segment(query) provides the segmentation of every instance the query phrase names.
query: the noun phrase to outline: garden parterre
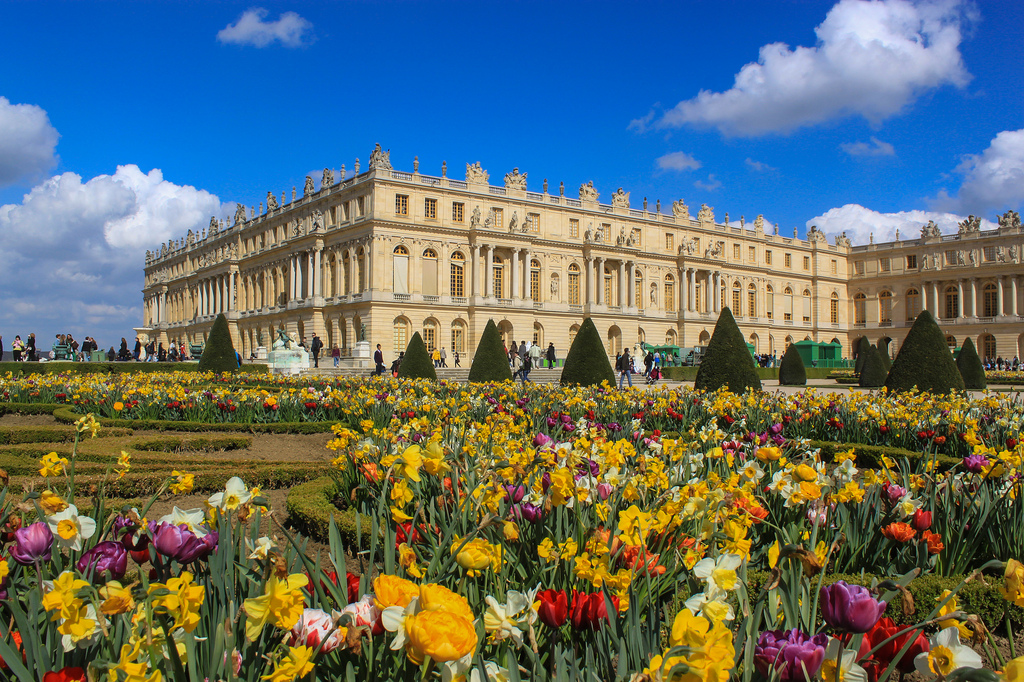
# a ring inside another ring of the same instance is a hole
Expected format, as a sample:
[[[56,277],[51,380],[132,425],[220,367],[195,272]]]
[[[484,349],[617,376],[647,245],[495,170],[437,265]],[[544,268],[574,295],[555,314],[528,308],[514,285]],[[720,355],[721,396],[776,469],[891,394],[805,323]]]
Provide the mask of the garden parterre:
[[[74,505],[74,457],[44,457],[39,465],[53,485],[3,505],[10,554],[0,569],[8,595],[0,653],[17,675],[87,666],[110,679],[481,679],[719,680],[880,679],[914,669],[931,679],[984,664],[966,638],[985,651],[983,622],[959,610],[960,583],[934,603],[907,604],[906,587],[918,572],[967,576],[984,569],[1001,585],[1002,612],[987,614],[989,629],[1018,619],[1024,591],[1020,529],[1021,403],[1003,394],[977,399],[855,393],[845,396],[656,392],[382,381],[311,384],[262,378],[257,385],[222,383],[214,377],[148,377],[8,380],[0,388],[7,401],[62,402],[121,422],[154,418],[244,422],[333,419],[337,505],[370,522],[351,548],[371,570],[349,576],[340,534],[332,526],[330,556],[311,560],[283,533],[257,538],[264,499],[235,477],[202,508],[149,519],[146,508],[105,511],[102,484],[95,490],[94,518],[79,516]],[[829,575],[864,571],[879,576],[872,590],[828,581]],[[1022,661],[1005,662],[988,649],[988,665],[1017,675]],[[170,493],[188,492],[189,473],[181,472],[164,483]],[[884,616],[885,602],[902,603],[901,625]],[[109,479],[115,481],[131,464],[112,456]],[[856,445],[888,447],[866,464]],[[129,553],[141,568],[131,582],[124,578]],[[77,429],[87,437],[99,424],[84,416]],[[853,444],[830,450],[816,447],[818,441]],[[753,571],[768,572],[754,589]],[[19,632],[25,664],[14,647]]]

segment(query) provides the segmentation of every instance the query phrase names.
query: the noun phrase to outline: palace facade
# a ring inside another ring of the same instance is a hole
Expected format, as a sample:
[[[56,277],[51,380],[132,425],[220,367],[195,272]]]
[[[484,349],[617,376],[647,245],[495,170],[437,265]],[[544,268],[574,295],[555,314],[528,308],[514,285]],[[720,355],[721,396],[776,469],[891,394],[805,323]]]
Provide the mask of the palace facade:
[[[590,182],[567,196],[564,186],[530,191],[526,174],[514,169],[496,186],[480,164],[467,164],[464,179],[420,174],[417,160],[411,173],[395,170],[378,144],[363,172],[357,159],[353,174],[325,172],[318,189],[308,176],[302,194],[267,194],[267,205],[248,210],[239,204],[232,222],[212,219],[208,230],[166,243],[146,256],[143,334],[163,343],[203,343],[218,312],[226,315],[237,348],[246,356],[272,343],[280,327],[297,339],[319,334],[329,351],[336,343],[347,355],[361,338],[382,346],[389,362],[418,330],[429,348],[442,344],[450,353],[472,354],[488,318],[495,321],[507,342],[530,340],[545,348],[550,341],[562,359],[585,316],[593,318],[611,355],[640,342],[686,346],[707,344],[722,306],[729,306],[748,341],[761,353],[781,353],[793,340],[841,341],[846,356],[857,337],[892,338],[894,354],[920,309],[933,310],[954,346],[971,336],[983,357],[1024,355],[1020,262],[1024,245],[1019,217],[1008,211],[997,230],[981,231],[979,219],[969,218],[955,235],[943,235],[930,223],[916,239],[855,246],[842,234],[832,244],[813,226],[804,239],[767,233],[761,216],[732,226],[705,204],[693,213],[681,199],[664,208],[634,201],[620,187],[606,204]]]

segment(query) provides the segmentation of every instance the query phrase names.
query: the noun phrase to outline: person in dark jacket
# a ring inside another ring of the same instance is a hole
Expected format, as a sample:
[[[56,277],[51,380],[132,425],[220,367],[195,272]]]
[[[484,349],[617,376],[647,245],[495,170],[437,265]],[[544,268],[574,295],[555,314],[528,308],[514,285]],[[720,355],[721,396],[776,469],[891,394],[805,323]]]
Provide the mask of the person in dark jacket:
[[[552,341],[549,345],[546,352],[546,358],[548,362],[549,369],[554,367],[556,360],[556,351]]]
[[[310,349],[314,362],[314,368],[318,368],[319,358],[320,352],[324,346],[318,335],[314,333],[311,342]]]
[[[26,344],[27,358],[28,361],[33,362],[37,360],[36,349],[36,342],[34,333],[29,333]]]
[[[139,337],[136,337],[133,353],[133,359],[139,362],[143,346]]]
[[[126,361],[131,358],[128,347],[126,339],[122,336],[119,352],[117,358],[121,361]]]
[[[117,359],[117,355],[112,345],[107,352],[106,355],[108,362],[113,362]]]
[[[381,344],[377,344],[376,350],[374,354],[375,370],[373,374],[379,376],[384,372],[385,368],[382,349],[381,348]],[[392,373],[396,371],[394,363],[393,365]],[[396,363],[400,363],[400,360],[396,359]]]

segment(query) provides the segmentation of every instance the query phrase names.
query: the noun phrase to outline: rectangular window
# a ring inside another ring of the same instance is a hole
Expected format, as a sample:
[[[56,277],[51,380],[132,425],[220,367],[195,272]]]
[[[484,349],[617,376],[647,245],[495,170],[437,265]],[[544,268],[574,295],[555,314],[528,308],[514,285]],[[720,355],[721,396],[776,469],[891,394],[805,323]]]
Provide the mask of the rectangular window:
[[[580,274],[577,272],[569,272],[568,277],[568,303],[571,305],[580,305]]]
[[[633,228],[631,231],[631,236],[634,246],[640,247],[641,243],[642,235],[642,230],[639,228]]]
[[[359,218],[365,216],[365,197],[358,197],[356,201],[356,217]]]
[[[770,251],[766,251],[765,254],[765,261],[766,265],[771,265],[772,263],[772,252]]]
[[[432,326],[423,327],[423,333],[422,337],[428,352],[432,352],[436,346],[436,328]]]
[[[766,294],[766,316],[769,320],[773,320],[774,300],[774,294],[770,287]]]
[[[393,328],[393,349],[403,349],[406,348],[408,344],[407,337],[407,329],[404,323],[396,323]],[[397,353],[401,351],[396,350]]]
[[[424,202],[424,215],[426,219],[437,220],[437,200],[433,198],[425,198]]]
[[[906,255],[906,269],[911,270],[917,269],[917,255]]]
[[[863,275],[865,272],[865,265],[863,261],[855,261],[854,266],[855,274],[859,275]]]
[[[644,308],[643,301],[643,289],[642,291],[643,284],[642,280],[636,278],[634,288],[634,303],[635,307],[640,308]]]
[[[503,275],[504,271],[502,265],[496,265],[493,269],[493,276],[492,280],[493,288],[493,295],[497,298],[504,298],[504,289],[503,285],[504,279]]]
[[[756,247],[750,246],[748,249],[748,261],[752,263],[756,262]]]
[[[530,298],[535,301],[540,301],[540,271],[537,269],[531,269],[530,276]]]
[[[604,298],[603,300],[605,305],[617,305],[617,303],[613,301],[612,292],[612,278],[611,274],[606,272],[603,276],[604,282]]]
[[[458,297],[464,297],[464,266],[461,264],[452,263],[451,267],[450,286],[451,296]]]
[[[604,241],[610,243],[611,239],[611,224],[607,223],[602,223],[601,227]]]
[[[956,250],[946,250],[944,254],[945,260],[946,265],[955,265],[957,262],[957,254]]]
[[[664,309],[667,311],[675,311],[675,286],[674,282],[666,282],[664,288]]]
[[[734,260],[740,260],[741,256],[741,246],[738,244],[733,244],[733,256]]]
[[[408,203],[409,199],[408,195],[403,195],[399,194],[396,195],[395,210],[396,215],[407,216],[408,214]]]
[[[891,262],[889,257],[882,257],[879,262],[880,272],[890,272],[891,266]]]
[[[465,344],[464,331],[461,326],[453,326],[451,329],[451,348],[453,352],[465,353]]]
[[[784,256],[784,266],[787,268],[791,268],[791,254],[787,252]]]
[[[528,213],[527,216],[528,231],[532,233],[539,233],[540,214],[536,213]]]
[[[837,274],[837,260],[832,258],[831,263],[831,273],[833,274]]]
[[[839,302],[837,298],[833,298],[830,302],[830,316],[831,324],[839,324]]]
[[[741,300],[741,292],[738,288],[733,290],[732,295],[732,307],[735,312],[735,315],[740,316],[742,315]]]
[[[460,223],[464,223],[464,203],[459,202],[455,202],[452,206],[452,218],[453,222]],[[453,332],[454,335],[454,329]]]
[[[494,229],[504,230],[503,213],[503,209],[499,208],[492,208],[492,211],[494,218],[493,230]]]
[[[803,268],[806,272],[810,270],[810,257],[804,255],[803,260]]]
[[[342,213],[341,217],[343,222],[348,222],[350,219],[350,213],[351,209],[350,202],[346,201],[341,204]]]
[[[983,256],[985,262],[991,262],[996,260],[996,249],[993,245],[984,247]]]
[[[665,246],[666,250],[670,252],[674,251],[674,234],[670,233],[666,233],[665,238]]]
[[[569,237],[575,239],[579,238],[579,219],[569,219]]]

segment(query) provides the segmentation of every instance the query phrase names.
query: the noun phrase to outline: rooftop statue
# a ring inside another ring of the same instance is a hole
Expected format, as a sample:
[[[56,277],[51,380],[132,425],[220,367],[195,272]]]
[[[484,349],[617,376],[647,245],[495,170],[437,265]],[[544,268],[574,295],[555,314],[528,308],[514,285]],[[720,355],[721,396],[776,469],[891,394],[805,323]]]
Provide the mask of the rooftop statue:
[[[489,184],[489,173],[483,169],[479,161],[472,164],[467,163],[466,168],[466,183],[483,184]]]
[[[690,220],[689,210],[683,199],[674,201],[672,205],[673,216],[677,219],[682,220]]]
[[[619,208],[629,208],[630,203],[629,200],[629,193],[624,192],[623,188],[620,187],[612,196],[612,206]]]
[[[580,201],[598,202],[599,194],[594,186],[593,181],[588,181],[590,182],[580,185],[579,195]]]
[[[941,231],[935,222],[930,219],[927,224],[922,227],[921,236],[922,238],[941,237]]]
[[[304,190],[304,196],[309,196],[315,193],[314,181],[311,176],[307,175],[305,179]]]
[[[267,208],[268,212],[278,209],[279,207],[278,201],[272,192],[268,191],[267,198]]]
[[[239,203],[236,206],[236,210],[234,216],[234,224],[237,225],[242,223],[246,221],[245,206]]]
[[[702,204],[697,217],[698,221],[703,223],[706,222],[714,223],[715,219],[712,206],[711,208],[706,204],[702,203]]]
[[[525,190],[527,189],[527,173],[520,174],[517,166],[512,172],[508,173],[504,176],[504,180],[506,189]]]
[[[392,166],[390,162],[390,150],[383,151],[380,144],[377,143],[369,158],[369,169],[372,170],[379,168],[387,170],[391,170]]]
[[[326,168],[323,171],[321,186],[321,191],[322,191],[334,185],[334,174],[332,169]]]
[[[1001,229],[1019,229],[1021,226],[1021,220],[1017,211],[1009,210],[998,218],[998,224]]]

